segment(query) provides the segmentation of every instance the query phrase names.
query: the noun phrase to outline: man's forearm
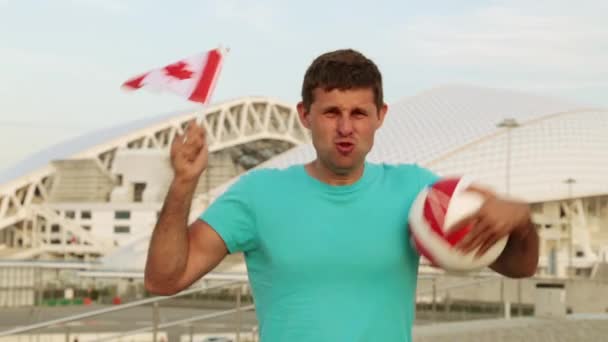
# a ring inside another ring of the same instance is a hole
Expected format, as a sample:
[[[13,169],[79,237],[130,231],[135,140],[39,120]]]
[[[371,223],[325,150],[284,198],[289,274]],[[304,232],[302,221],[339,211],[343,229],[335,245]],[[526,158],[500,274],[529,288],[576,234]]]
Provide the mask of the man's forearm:
[[[537,269],[539,254],[539,237],[537,232],[532,223],[529,221],[525,236],[521,237],[516,234],[510,236],[507,244],[504,250],[498,259],[491,267],[495,271],[508,277],[517,278],[528,277],[534,275]]]
[[[152,235],[147,259],[145,275],[147,281],[154,283],[171,283],[182,274],[186,266],[188,254],[188,243],[187,222],[193,195],[196,185],[189,182],[182,182],[174,179],[169,188],[168,192]]]

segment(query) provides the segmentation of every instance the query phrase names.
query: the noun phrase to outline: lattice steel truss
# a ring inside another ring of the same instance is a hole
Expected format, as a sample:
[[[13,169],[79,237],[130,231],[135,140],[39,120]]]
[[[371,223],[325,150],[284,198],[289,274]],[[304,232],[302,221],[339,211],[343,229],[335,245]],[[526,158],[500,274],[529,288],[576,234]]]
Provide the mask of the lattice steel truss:
[[[262,139],[284,141],[296,145],[310,141],[308,133],[299,121],[297,112],[294,107],[268,98],[258,97],[248,97],[211,106],[199,112],[177,115],[159,123],[155,123],[94,146],[68,157],[82,159],[90,158],[98,161],[110,173],[115,154],[120,149],[167,149],[175,135],[183,133],[189,121],[194,119],[206,129],[210,153]],[[88,232],[70,222],[45,206],[53,186],[55,171],[49,160],[46,165],[18,178],[0,185],[0,233],[6,233],[7,228],[13,228],[8,239],[19,243],[24,250],[14,254],[23,257],[32,257],[44,251],[61,254],[65,252],[99,254],[105,254],[112,244],[91,237]],[[49,225],[58,226],[63,237],[60,245],[50,245],[50,241],[44,237],[50,229]]]

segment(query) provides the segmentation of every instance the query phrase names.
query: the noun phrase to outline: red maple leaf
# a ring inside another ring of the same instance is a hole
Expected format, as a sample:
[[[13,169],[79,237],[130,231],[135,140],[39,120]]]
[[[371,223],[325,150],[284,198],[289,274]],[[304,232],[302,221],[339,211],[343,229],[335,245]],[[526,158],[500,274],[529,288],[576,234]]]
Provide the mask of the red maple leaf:
[[[166,74],[171,77],[176,78],[180,80],[188,79],[192,77],[193,72],[188,69],[188,64],[182,61],[169,65],[164,68]]]

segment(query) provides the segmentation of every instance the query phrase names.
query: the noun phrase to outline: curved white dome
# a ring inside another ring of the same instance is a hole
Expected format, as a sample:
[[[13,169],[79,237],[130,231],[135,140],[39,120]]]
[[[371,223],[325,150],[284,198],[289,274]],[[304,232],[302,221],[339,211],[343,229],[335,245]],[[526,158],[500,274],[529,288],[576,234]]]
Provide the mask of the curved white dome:
[[[511,130],[511,163],[510,194],[532,201],[543,201],[567,196],[567,187],[560,182],[568,178],[577,179],[574,195],[583,195],[608,192],[608,181],[605,177],[608,172],[608,109],[596,109],[556,99],[512,91],[465,86],[442,86],[403,100],[390,106],[384,125],[378,132],[374,147],[368,157],[368,161],[394,163],[418,163],[428,167],[441,174],[466,174],[494,187],[498,191],[506,193],[507,129],[497,127],[504,119],[514,119],[520,126]],[[311,144],[305,144],[278,156],[261,166],[267,168],[280,168],[314,159],[314,150]]]
[[[548,116],[537,120],[525,123],[511,130],[509,139],[507,132],[502,131],[427,163],[430,168],[441,174],[468,174],[504,193],[508,192],[513,195],[531,202],[541,202],[562,199],[569,197],[583,197],[608,194],[608,110],[592,109],[586,110],[582,109]],[[570,189],[566,181],[571,178],[575,182]],[[510,166],[508,170],[507,157],[510,144]]]

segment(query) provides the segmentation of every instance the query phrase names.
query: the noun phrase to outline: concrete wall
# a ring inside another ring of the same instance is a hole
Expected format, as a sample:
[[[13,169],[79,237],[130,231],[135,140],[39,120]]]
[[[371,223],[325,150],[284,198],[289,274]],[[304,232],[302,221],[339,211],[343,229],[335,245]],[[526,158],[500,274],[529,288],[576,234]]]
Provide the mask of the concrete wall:
[[[599,342],[608,340],[608,323],[605,316],[603,319],[543,319],[529,318],[505,320],[484,320],[467,322],[434,324],[423,326],[415,326],[413,330],[413,342],[467,342],[480,341],[503,342],[558,342]]]
[[[73,219],[77,225],[86,226],[93,235],[105,240],[113,241],[118,245],[125,245],[134,239],[146,234],[150,234],[156,222],[157,214],[160,210],[161,203],[95,203],[91,204],[87,203],[62,203],[49,206],[53,209],[59,211],[61,215],[65,216],[68,211],[74,212],[75,216]],[[131,216],[127,219],[122,219],[114,217],[116,211],[128,211]],[[126,233],[115,232],[115,226],[124,226],[129,227],[130,232]],[[82,218],[82,212],[89,212],[92,218]]]
[[[433,279],[420,279],[418,285],[418,301],[427,302],[432,301],[432,285],[434,280],[437,290],[437,300],[442,301],[447,297],[453,300],[463,300],[497,302],[507,301],[518,304],[521,292],[521,304],[535,304],[536,284],[540,282],[561,282],[565,283],[566,303],[567,307],[574,313],[603,313],[608,312],[608,295],[608,283],[584,279],[578,279],[562,281],[550,278],[531,278],[518,280],[501,277],[483,278],[477,278],[458,276],[441,275]],[[460,288],[452,288],[464,284],[469,284]],[[518,281],[522,287],[519,292]]]
[[[0,307],[17,307],[30,306],[34,305],[35,295],[35,270],[31,267],[0,267]]]

